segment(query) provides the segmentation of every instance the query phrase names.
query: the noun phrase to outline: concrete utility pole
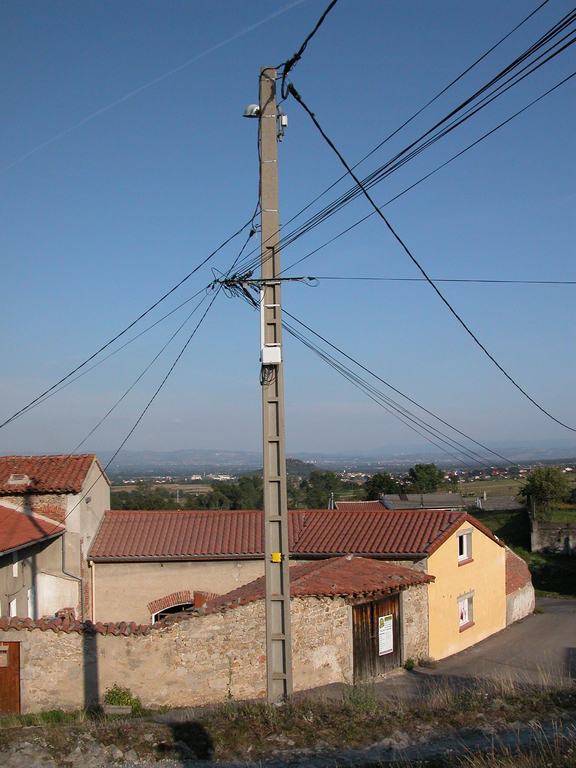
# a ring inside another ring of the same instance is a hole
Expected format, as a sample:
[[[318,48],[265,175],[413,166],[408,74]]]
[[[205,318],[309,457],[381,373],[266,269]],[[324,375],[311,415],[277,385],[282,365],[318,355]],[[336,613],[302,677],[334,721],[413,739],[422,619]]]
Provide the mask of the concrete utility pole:
[[[261,221],[261,337],[261,371],[263,422],[263,474],[265,541],[267,697],[270,703],[285,699],[293,691],[290,607],[289,555],[284,416],[284,398],[282,356],[282,324],[279,237],[277,139],[276,72],[274,68],[266,67],[261,69],[259,101]]]

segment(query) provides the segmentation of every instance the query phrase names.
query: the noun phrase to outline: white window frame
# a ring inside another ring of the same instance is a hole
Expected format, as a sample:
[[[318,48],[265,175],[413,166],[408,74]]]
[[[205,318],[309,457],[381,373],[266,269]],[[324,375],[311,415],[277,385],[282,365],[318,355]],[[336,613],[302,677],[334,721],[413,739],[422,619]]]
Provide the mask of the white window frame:
[[[18,578],[19,574],[19,566],[18,553],[13,551],[12,556],[12,574],[13,578]]]
[[[10,601],[9,602],[9,617],[13,617],[17,616],[17,613],[16,598],[15,598]]]
[[[458,561],[459,563],[471,560],[472,558],[472,528],[458,533]]]
[[[474,592],[470,592],[457,598],[459,625],[460,629],[474,624]]]

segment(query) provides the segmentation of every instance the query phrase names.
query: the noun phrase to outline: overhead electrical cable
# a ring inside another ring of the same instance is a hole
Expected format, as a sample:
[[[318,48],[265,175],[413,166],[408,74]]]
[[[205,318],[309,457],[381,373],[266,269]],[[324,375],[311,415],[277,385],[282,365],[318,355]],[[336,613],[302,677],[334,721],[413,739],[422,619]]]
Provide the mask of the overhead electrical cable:
[[[208,285],[197,292],[136,335],[89,367],[85,369],[75,377],[69,379],[59,387],[53,390],[42,399],[37,401],[28,408],[27,412],[39,406],[55,395],[105,362],[157,326],[173,314],[196,298],[202,293],[206,294]]]
[[[170,367],[166,374],[127,434],[112,456],[103,468],[104,473],[109,467],[134,432],[141,421],[162,389],[194,337],[214,303],[221,290],[217,288],[211,300],[211,301]],[[82,496],[74,506],[67,513],[61,523],[56,524],[52,530],[56,530],[70,516],[89,493],[98,481],[98,477],[91,486],[83,492]]]
[[[543,61],[533,67],[530,71],[513,81],[502,85],[491,94],[486,95],[481,101],[423,142],[419,144],[434,128],[428,131],[382,166],[362,180],[362,184],[368,189],[379,183],[452,131],[511,88],[552,58],[562,51],[558,50]],[[345,193],[290,232],[282,236],[279,247],[284,249],[332,216],[363,193],[361,187],[357,184]],[[455,155],[388,202],[396,199],[483,140],[569,80],[575,75],[572,73],[554,86],[506,119]],[[254,269],[258,264],[260,258],[254,249],[248,256],[246,261],[240,267],[245,270]],[[561,50],[576,42],[576,32],[569,41]],[[443,118],[435,127],[444,123],[447,118]],[[576,22],[576,10],[571,20]],[[470,97],[463,103],[467,104],[474,97]],[[485,85],[477,94],[485,90]],[[451,113],[458,111],[459,107]]]
[[[407,187],[401,192],[392,197],[379,208],[382,209],[401,197],[407,193],[471,149],[485,139],[507,124],[571,79],[576,76],[576,71],[575,71],[505,120],[476,140],[412,184]],[[280,274],[283,274],[306,259],[315,254],[375,215],[375,211],[372,211],[343,230],[338,234],[288,266],[284,268]]]
[[[300,341],[355,386],[363,391],[377,404],[418,434],[455,459],[469,466],[463,459],[447,450],[444,446],[460,452],[475,463],[488,467],[485,457],[426,421],[379,390],[332,355],[321,348],[284,320],[283,325],[285,330]],[[493,451],[441,419],[412,400],[333,345],[285,310],[284,313],[361,368],[441,423],[485,450],[510,464],[509,460]],[[253,308],[258,304],[244,291],[233,291],[232,295],[239,296]]]
[[[353,170],[356,168],[375,153],[391,139],[436,101],[514,33],[521,27],[544,6],[550,1],[544,0],[535,10],[531,12],[519,23],[511,30],[501,38],[490,48],[425,104],[414,113],[402,124],[352,166]],[[332,189],[349,175],[345,173],[328,187],[290,219],[286,222],[285,227],[290,224]],[[284,81],[286,76],[283,69],[282,77]]]
[[[417,116],[458,81],[503,42],[544,6],[549,0],[545,0],[545,2],[541,4],[532,12],[527,16],[508,33],[504,36],[484,54],[479,58],[432,99],[403,124],[386,138],[352,167],[355,168],[371,155]],[[341,207],[349,202],[361,193],[357,190],[355,195],[349,199],[348,198],[353,189],[349,191],[320,211],[295,230],[282,238],[279,247],[284,248],[296,239],[309,231],[334,213]],[[349,174],[344,174],[312,201],[309,203],[297,213],[284,225],[284,229],[293,221],[297,218],[306,210],[331,189],[340,181]],[[255,268],[261,256],[257,255],[250,262],[246,262],[246,266],[241,267],[246,271],[251,268]],[[554,30],[560,31],[563,22],[565,26],[572,18],[563,17],[565,18],[552,28],[552,32],[549,30],[548,35],[552,34]],[[429,131],[402,151],[396,158],[400,157],[403,153],[408,151],[412,146],[426,136],[431,131]],[[385,175],[388,175],[405,163],[399,163],[397,167],[392,167],[395,157],[385,165],[390,165],[389,172]],[[547,38],[544,35],[540,42],[528,49],[528,53],[538,45],[543,45]],[[465,104],[491,85],[489,84],[478,91],[464,103]],[[505,72],[513,68],[514,62],[503,71]],[[518,57],[517,62],[527,55],[527,51],[520,57]],[[499,77],[503,76],[501,72],[500,75],[493,79],[491,83],[495,82]],[[444,133],[436,137],[433,142],[443,137]],[[256,254],[258,249],[254,249],[249,255]],[[457,108],[450,113],[453,114],[461,108]],[[449,130],[453,130],[458,125],[453,125]],[[444,121],[440,121],[435,127],[441,124]],[[515,114],[519,114],[524,110],[521,110]],[[508,121],[504,121],[499,127]],[[488,132],[483,138],[492,132]],[[466,119],[472,116],[471,113]],[[368,184],[369,177],[366,181]],[[448,119],[449,116],[443,120]],[[435,130],[433,128],[429,130]],[[538,101],[539,99],[534,100]],[[378,171],[373,172],[377,173]]]
[[[297,52],[283,64],[283,70],[281,90],[282,99],[286,99],[286,95],[284,91],[284,86],[285,80],[291,69],[297,64],[305,50],[309,42],[317,32],[329,13],[336,4],[338,0],[331,0],[331,1],[319,19],[312,31],[307,36]]]
[[[366,366],[361,363],[343,350],[331,342],[324,336],[315,331],[284,308],[283,309],[283,314],[288,316],[307,331],[315,336],[328,346],[362,370],[418,408],[447,427],[489,453],[509,464],[513,464],[514,462],[473,438],[464,432],[440,417],[392,385]]]
[[[574,32],[569,42],[544,60],[533,66],[531,70],[516,79],[501,86],[493,93],[486,96],[477,104],[471,107],[453,120],[430,135],[432,129],[395,156],[385,164],[362,180],[349,190],[280,240],[280,247],[285,248],[293,242],[332,216],[337,212],[364,193],[363,190],[369,189],[378,184],[393,173],[450,133],[509,90],[564,50],[570,45],[576,44],[576,32]],[[444,120],[436,125],[442,126]]]
[[[554,416],[544,408],[522,388],[489,352],[462,319],[427,274],[424,269],[378,207],[368,192],[349,166],[344,158],[324,131],[314,114],[305,103],[300,95],[291,83],[288,87],[289,91],[308,114],[327,144],[329,145],[358,186],[370,204],[413,263],[431,286],[442,301],[468,334],[485,354],[513,385],[519,391],[539,410],[554,422],[571,431],[576,432],[576,428],[570,426]]]
[[[0,429],[4,427],[26,412],[39,401],[74,375],[126,333],[145,317],[154,309],[165,300],[196,273],[221,250],[252,223],[253,217],[213,251],[188,274],[119,333],[57,382],[35,398],[26,405],[0,424]]]
[[[572,11],[510,64],[441,120],[379,168],[374,171],[362,180],[364,187],[369,188],[382,180],[459,126],[504,93],[541,67],[576,41],[576,35],[571,31],[569,40],[557,50],[553,50],[561,41],[555,43],[546,51],[536,58],[506,81],[482,97],[486,91],[516,69],[529,57],[534,55],[539,49],[558,35],[569,25],[576,21],[576,11]],[[281,239],[280,247],[284,248],[322,222],[363,193],[361,187],[357,184],[290,233]],[[452,122],[445,125],[453,117]],[[525,67],[531,67],[527,72]],[[461,112],[460,117],[454,117]],[[476,104],[471,103],[478,99]]]
[[[146,373],[158,359],[185,326],[200,307],[207,299],[208,294],[205,294],[201,300],[188,315],[148,364],[128,388],[102,418],[98,422],[80,443],[73,449],[72,454],[75,454],[79,449],[96,431],[121,403],[144,376]]]
[[[387,412],[413,431],[457,461],[471,467],[462,457],[453,453],[444,446],[454,447],[449,440],[443,440],[431,430],[421,425],[415,426],[418,422],[414,419],[403,415],[398,408],[389,407],[386,400],[382,403],[382,394],[331,356],[311,342],[287,323],[283,323],[283,328],[290,334],[313,352],[337,372],[366,394],[372,400]],[[478,463],[484,466],[488,466],[481,457]],[[462,451],[468,458],[475,459],[464,450]],[[435,437],[443,441],[436,443]]]
[[[572,281],[566,281],[517,279],[487,279],[465,278],[430,278],[436,283],[463,283],[486,284],[510,284],[533,285],[576,285],[576,280]],[[319,281],[352,281],[375,282],[417,282],[426,283],[427,281],[423,278],[393,277],[323,276],[314,275],[307,278]]]

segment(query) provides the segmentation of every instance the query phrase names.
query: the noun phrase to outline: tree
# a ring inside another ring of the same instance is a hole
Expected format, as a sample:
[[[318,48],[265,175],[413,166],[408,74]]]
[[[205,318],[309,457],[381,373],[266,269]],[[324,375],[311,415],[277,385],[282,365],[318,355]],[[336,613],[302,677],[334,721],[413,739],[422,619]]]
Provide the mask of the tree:
[[[411,482],[408,490],[412,492],[421,493],[432,493],[444,486],[444,473],[436,468],[434,463],[428,464],[417,464],[409,470],[409,475]]]
[[[561,467],[555,466],[540,466],[531,472],[524,487],[520,493],[524,496],[531,498],[535,505],[536,516],[542,520],[550,519],[551,514],[550,503],[565,500],[568,496],[570,488],[569,482],[563,472]]]
[[[308,477],[307,481],[302,481],[301,487],[305,492],[305,500],[306,506],[310,509],[323,509],[327,508],[330,497],[333,492],[341,491],[344,487],[341,478],[331,471],[322,472],[315,469]]]
[[[364,487],[365,498],[368,500],[375,500],[380,499],[383,495],[391,493],[397,493],[401,492],[401,485],[393,479],[389,473],[377,473],[373,475],[365,482]]]

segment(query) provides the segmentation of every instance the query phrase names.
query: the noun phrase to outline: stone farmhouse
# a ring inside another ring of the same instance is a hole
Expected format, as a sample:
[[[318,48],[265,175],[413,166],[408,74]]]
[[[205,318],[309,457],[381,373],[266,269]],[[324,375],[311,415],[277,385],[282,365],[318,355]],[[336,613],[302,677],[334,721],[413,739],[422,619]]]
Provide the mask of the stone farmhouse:
[[[26,617],[33,619],[56,614],[64,608],[80,618],[91,613],[88,569],[86,555],[110,501],[109,483],[95,456],[86,454],[53,456],[0,456],[0,615]]]
[[[487,528],[465,512],[428,510],[389,510],[381,508],[289,511],[290,556],[295,565],[352,555],[406,568],[434,577],[423,590],[425,609],[417,620],[425,627],[426,645],[419,653],[439,659],[465,649],[507,626],[507,616],[516,619],[533,609],[533,592],[528,568],[514,581],[506,578],[515,556],[507,557],[507,549]],[[161,619],[169,614],[196,607],[218,594],[227,594],[264,576],[263,512],[246,510],[240,511],[107,511],[89,553],[92,621],[134,621],[138,624]],[[417,619],[404,612],[402,626]]]
[[[6,655],[6,665],[0,665],[0,712],[32,712],[56,708],[70,710],[98,705],[106,688],[116,684],[129,687],[145,706],[188,707],[232,699],[250,699],[265,696],[266,684],[264,578],[260,578],[204,605],[199,611],[168,618],[154,624],[73,622],[65,618],[38,620],[5,617],[0,619],[0,652]],[[296,691],[337,682],[350,683],[380,674],[398,665],[405,657],[419,657],[427,645],[425,589],[432,577],[424,573],[372,559],[343,556],[291,566],[291,607],[294,685]]]

